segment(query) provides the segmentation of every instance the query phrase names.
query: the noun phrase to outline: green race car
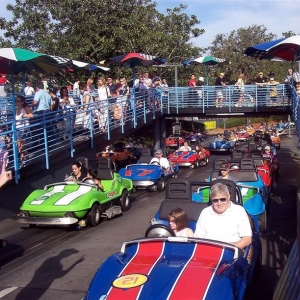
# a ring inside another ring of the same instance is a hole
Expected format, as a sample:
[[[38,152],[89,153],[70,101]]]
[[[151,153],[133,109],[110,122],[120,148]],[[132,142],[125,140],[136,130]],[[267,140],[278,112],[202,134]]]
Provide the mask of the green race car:
[[[100,191],[98,187],[89,179],[85,180],[81,183],[67,182],[62,182],[46,185],[43,190],[36,190],[29,195],[22,205],[17,219],[20,223],[24,223],[32,225],[69,225],[78,223],[81,226],[96,226],[100,223],[101,217],[110,218],[117,214],[127,211],[130,207],[130,201],[129,196],[133,189],[133,185],[131,180],[123,178],[112,169],[110,160],[105,158],[99,161],[98,175],[104,188],[104,192]]]

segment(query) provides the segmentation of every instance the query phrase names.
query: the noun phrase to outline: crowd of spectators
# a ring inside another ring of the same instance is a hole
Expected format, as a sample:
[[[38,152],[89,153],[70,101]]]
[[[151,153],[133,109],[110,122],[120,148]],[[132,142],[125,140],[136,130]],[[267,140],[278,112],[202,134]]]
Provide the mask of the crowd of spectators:
[[[290,103],[291,99],[291,91],[293,86],[295,87],[298,94],[300,94],[300,72],[295,72],[291,69],[288,69],[288,72],[284,80],[280,81],[276,80],[274,73],[271,73],[266,77],[263,72],[259,72],[254,82],[257,88],[257,92],[250,89],[247,92],[246,83],[246,78],[245,74],[241,73],[237,76],[237,79],[233,84],[232,81],[227,82],[226,73],[220,72],[216,79],[214,84],[215,106],[218,107],[223,107],[223,102],[227,102],[225,106],[228,106],[228,99],[232,100],[235,107],[240,107],[245,106],[245,103],[252,102],[251,107],[256,98],[258,105],[269,106],[275,106],[284,103]],[[189,101],[196,104],[202,104],[204,79],[201,75],[198,80],[195,74],[192,74],[188,82],[189,92]],[[277,88],[280,83],[285,87]],[[234,88],[228,89],[231,85]]]
[[[89,139],[93,133],[107,133],[109,123],[110,128],[116,127],[133,118],[134,114],[142,113],[145,108],[146,112],[159,106],[157,95],[159,89],[167,90],[168,86],[165,78],[162,83],[160,76],[154,74],[150,79],[148,71],[137,78],[143,83],[133,87],[137,96],[134,97],[125,77],[116,80],[111,76],[106,77],[101,76],[95,80],[91,77],[84,83],[77,78],[72,86],[62,86],[58,89],[57,85],[50,83],[46,77],[41,77],[34,87],[29,80],[20,95],[15,98],[15,112],[17,147],[20,167],[25,167],[38,150],[44,148],[45,142],[50,147],[73,138],[75,132],[84,139]],[[12,151],[12,133],[8,134],[0,133],[0,164],[8,165],[9,157],[13,158]],[[9,83],[3,75],[0,79],[0,86]],[[4,132],[8,129],[0,124],[0,130]],[[46,138],[44,135],[46,127]]]

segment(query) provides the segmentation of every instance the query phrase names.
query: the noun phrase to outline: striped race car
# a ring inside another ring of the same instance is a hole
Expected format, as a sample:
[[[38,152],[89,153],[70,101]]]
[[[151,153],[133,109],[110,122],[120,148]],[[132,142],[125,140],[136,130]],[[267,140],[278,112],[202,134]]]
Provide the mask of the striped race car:
[[[98,225],[102,218],[109,218],[126,211],[130,208],[130,201],[129,196],[133,189],[133,185],[131,180],[123,178],[112,169],[111,162],[108,158],[104,158],[99,161],[98,175],[105,190],[101,191],[94,183],[92,179],[87,178],[80,183],[70,181],[55,183],[47,185],[42,189],[35,190],[25,200],[16,219],[21,223],[32,225],[67,225],[78,224],[83,227],[87,225],[93,227]]]
[[[189,180],[179,179],[170,179],[167,188],[166,199],[162,202],[159,210],[155,217],[156,221],[147,230],[144,238],[136,239],[123,243],[121,250],[107,258],[102,264],[96,273],[91,283],[84,300],[101,299],[109,300],[130,299],[209,299],[213,300],[244,299],[246,287],[251,283],[253,277],[260,273],[260,243],[259,234],[253,224],[253,243],[244,250],[231,244],[206,239],[177,237],[168,225],[168,214],[173,207],[181,207],[187,212],[189,220],[189,227],[194,229],[201,210],[207,207],[207,203],[197,203],[191,200],[191,190],[184,193],[185,186],[189,190]],[[170,193],[170,185],[175,193]],[[210,183],[202,183],[209,187]],[[177,193],[179,188],[182,193]],[[169,193],[172,198],[167,198]]]

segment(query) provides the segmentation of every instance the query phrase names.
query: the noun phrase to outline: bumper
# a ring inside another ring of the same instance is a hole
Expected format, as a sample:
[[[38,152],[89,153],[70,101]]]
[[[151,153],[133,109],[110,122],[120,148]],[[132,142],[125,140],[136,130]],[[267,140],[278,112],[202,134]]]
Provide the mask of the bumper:
[[[230,152],[231,150],[231,148],[209,148],[209,151],[212,152]]]
[[[144,188],[155,185],[156,183],[156,181],[146,180],[148,181],[140,181],[136,180],[135,182],[133,179],[132,183],[133,181],[133,186],[136,187],[144,187]]]
[[[30,224],[49,225],[69,225],[77,223],[79,220],[75,218],[70,217],[60,218],[55,218],[35,217],[21,217],[19,216],[15,218],[19,223],[26,224]]]

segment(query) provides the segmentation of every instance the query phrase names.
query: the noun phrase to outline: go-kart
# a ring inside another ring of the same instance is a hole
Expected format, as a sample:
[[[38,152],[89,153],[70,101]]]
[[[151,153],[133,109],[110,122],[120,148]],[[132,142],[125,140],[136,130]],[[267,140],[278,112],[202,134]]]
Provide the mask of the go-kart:
[[[164,191],[165,187],[166,180],[172,177],[177,177],[178,171],[178,164],[170,163],[171,169],[167,171],[157,162],[150,163],[152,157],[150,154],[150,149],[143,149],[142,154],[140,158],[139,163],[130,165],[128,165],[124,168],[120,169],[119,174],[122,178],[127,178],[131,180],[135,189],[145,189],[155,191]]]
[[[253,136],[255,133],[255,129],[251,127],[247,127],[249,128],[246,128],[246,130],[249,135],[249,136]]]
[[[17,219],[20,223],[45,225],[65,225],[78,224],[82,226],[88,225],[93,227],[98,225],[102,218],[110,218],[117,214],[127,211],[130,207],[130,202],[129,195],[133,188],[132,180],[123,178],[113,170],[111,160],[104,158],[99,161],[98,174],[105,191],[101,191],[90,178],[87,178],[80,183],[76,183],[72,181],[60,182],[46,185],[44,189],[35,190],[25,200],[20,209]]]
[[[210,153],[217,152],[226,152],[229,154],[233,151],[235,146],[235,142],[234,141],[230,141],[223,139],[225,140],[215,140],[215,141],[210,143],[209,146],[208,151],[209,149]]]
[[[238,139],[241,141],[248,141],[250,136],[248,132],[244,130],[242,131],[240,131],[236,134],[238,135]]]
[[[255,279],[259,278],[261,266],[261,244],[258,229],[257,219],[251,219],[253,242],[243,250],[230,244],[214,240],[176,237],[174,233],[169,227],[168,214],[173,208],[180,207],[187,213],[189,221],[189,228],[194,230],[201,211],[208,206],[208,203],[192,201],[192,190],[200,190],[209,194],[210,188],[213,183],[203,182],[193,182],[183,179],[170,179],[166,188],[166,196],[145,234],[145,238],[141,238],[123,243],[121,251],[112,255],[105,260],[98,270],[93,279],[84,300],[99,299],[104,295],[109,299],[225,299],[243,299],[247,287]],[[232,181],[220,180],[217,181],[230,185],[231,201],[242,205],[240,192]]]
[[[242,197],[243,205],[246,211],[254,218],[258,218],[260,225],[260,231],[263,232],[266,230],[267,222],[266,208],[268,204],[269,196],[269,191],[262,179],[257,172],[255,164],[252,158],[243,158],[239,160],[234,160],[228,161],[225,159],[215,159],[212,172],[208,180],[211,181],[211,179],[216,178],[220,175],[219,171],[221,163],[225,162],[229,164],[231,170],[230,175],[234,177],[237,181],[237,185],[241,191]]]
[[[121,141],[120,141],[113,144],[113,150],[110,152],[104,152],[106,151],[96,153],[96,159],[99,159],[103,157],[107,157],[115,164],[115,168],[118,169],[121,167],[125,166],[134,162],[135,158],[133,154],[133,150],[125,147],[125,143]]]
[[[175,147],[182,146],[184,142],[185,141],[183,137],[178,135],[171,135],[167,138],[166,139],[165,144],[166,142],[166,147]]]
[[[274,146],[276,149],[280,149],[280,141],[281,143],[280,139],[280,136],[276,134],[277,135],[273,135],[272,133],[271,138],[272,142]]]
[[[197,151],[193,150],[194,151],[177,151],[169,155],[169,158],[171,162],[176,164],[180,167],[186,167],[197,168],[200,166],[205,166],[208,162],[208,158],[210,154],[210,152],[204,148],[202,147],[201,146],[201,151]]]

